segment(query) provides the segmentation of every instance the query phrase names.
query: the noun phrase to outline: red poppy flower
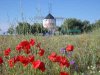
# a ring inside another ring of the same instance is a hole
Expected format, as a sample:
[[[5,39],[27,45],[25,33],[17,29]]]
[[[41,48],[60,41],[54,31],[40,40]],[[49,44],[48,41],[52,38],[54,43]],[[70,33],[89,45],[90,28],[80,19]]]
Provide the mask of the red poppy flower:
[[[16,50],[20,52],[22,47],[19,43],[16,47]]]
[[[30,48],[30,43],[27,41],[23,41],[19,44],[22,46],[22,49],[26,49],[29,50]]]
[[[28,57],[27,59],[26,57],[23,62],[23,65],[26,66],[28,65],[29,61]]]
[[[27,49],[24,49],[24,52],[27,54],[29,54],[31,51]]]
[[[19,60],[18,56],[14,56],[13,59],[14,59],[14,63],[18,62]]]
[[[56,62],[60,62],[61,56],[56,56]]]
[[[30,53],[30,43],[29,42],[25,40],[25,41],[20,42],[16,47],[16,50],[21,51],[21,49],[25,50],[25,53],[28,53],[26,54]]]
[[[15,62],[16,64],[19,60],[18,56],[15,56],[9,60],[8,61],[10,67],[12,68],[15,64]]]
[[[61,67],[65,66],[68,67],[70,66],[70,64],[66,57],[61,56],[63,57],[60,58],[60,62],[59,62]]]
[[[39,60],[35,61],[31,64],[33,64],[33,68],[36,69],[40,69],[43,73],[45,70],[45,64]]]
[[[9,56],[9,55],[11,51],[11,49],[9,48],[5,50],[4,53],[5,56]]]
[[[25,66],[27,66],[29,62],[29,59],[27,57],[23,56],[19,56],[19,61]]]
[[[73,51],[74,47],[73,45],[68,45],[67,44],[66,51]]]
[[[56,62],[56,60],[57,54],[54,52],[52,52],[51,55],[48,56],[48,57],[51,61]]]
[[[60,75],[70,75],[66,72],[60,72]]]
[[[14,56],[14,57],[9,60],[8,59],[8,63],[10,67],[11,69],[15,64],[16,63],[19,61],[19,56]]]
[[[8,60],[10,68],[12,68],[14,65],[14,59],[13,58],[9,60]]]
[[[30,45],[33,46],[35,45],[35,40],[34,39],[30,39]]]
[[[31,55],[28,57],[29,61],[29,62],[33,62],[34,61],[34,57],[35,56]]]
[[[43,56],[45,51],[44,49],[40,49],[38,53],[40,56]]]
[[[19,56],[16,56],[13,58],[17,60],[15,61],[20,61],[20,56],[22,55],[17,55]]]
[[[4,63],[3,62],[3,60],[1,56],[0,58],[0,64]]]

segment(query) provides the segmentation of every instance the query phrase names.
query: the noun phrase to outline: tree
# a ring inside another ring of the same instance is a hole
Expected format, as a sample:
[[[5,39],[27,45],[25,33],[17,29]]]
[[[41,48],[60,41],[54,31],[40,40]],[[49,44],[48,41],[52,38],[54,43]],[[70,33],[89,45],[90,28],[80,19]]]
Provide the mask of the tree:
[[[84,24],[83,26],[82,21],[74,18],[68,18],[68,20],[67,18],[61,26],[61,30],[63,34],[70,33],[74,33],[83,32],[83,28]]]
[[[97,20],[95,23],[95,27],[98,27],[96,28],[100,27],[100,20]]]
[[[19,22],[16,28],[16,33],[19,34],[25,34],[23,35],[28,34],[32,34],[45,33],[47,30],[42,27],[44,26],[40,23],[35,23],[32,25],[28,24],[30,23],[24,22]]]
[[[11,25],[8,29],[7,33],[12,34],[16,33],[15,32],[14,25]]]
[[[94,24],[93,22],[90,26],[89,25],[90,29],[89,31],[98,30],[96,29],[100,28],[100,20],[97,20]]]
[[[41,33],[42,29],[42,25],[38,23],[34,23],[31,27],[32,28],[31,32],[34,34],[35,33]]]
[[[60,35],[61,31],[61,27],[60,26],[56,26],[57,30],[59,33]]]
[[[83,29],[84,32],[88,32],[92,30],[91,29],[92,26],[89,21],[85,20],[81,23],[84,25],[82,29]]]
[[[34,23],[31,27],[31,33],[35,34],[38,33],[43,33],[43,34],[47,32],[47,28],[46,30],[41,23]]]
[[[19,34],[25,34],[23,35],[30,33],[31,33],[31,25],[29,23],[25,22],[19,22],[16,28],[16,33]]]

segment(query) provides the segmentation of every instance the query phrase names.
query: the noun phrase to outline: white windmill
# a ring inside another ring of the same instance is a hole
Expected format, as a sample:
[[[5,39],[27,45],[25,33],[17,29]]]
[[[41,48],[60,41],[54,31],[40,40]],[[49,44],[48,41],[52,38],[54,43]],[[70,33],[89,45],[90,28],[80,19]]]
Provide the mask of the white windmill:
[[[37,20],[35,19],[42,20],[43,24],[43,27],[47,29],[50,34],[54,34],[57,28],[56,25],[57,20],[62,21],[66,18],[60,17],[56,17],[52,16],[51,12],[52,10],[52,4],[49,2],[48,6],[49,4],[49,13],[46,17],[40,16],[35,16],[34,19]],[[38,9],[39,9],[39,8],[38,7]]]
[[[50,34],[54,34],[54,33],[56,29],[56,19],[49,13],[43,20],[43,27],[47,29],[48,29],[48,30]]]

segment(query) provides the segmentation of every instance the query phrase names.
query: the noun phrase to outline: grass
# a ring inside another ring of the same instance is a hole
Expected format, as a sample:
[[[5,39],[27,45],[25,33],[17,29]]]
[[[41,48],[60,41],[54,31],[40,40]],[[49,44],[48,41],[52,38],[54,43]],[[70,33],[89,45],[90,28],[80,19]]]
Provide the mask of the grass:
[[[41,42],[42,44],[42,49],[43,47],[46,51],[45,56],[42,56],[44,57],[40,59],[45,62],[46,62],[46,68],[47,68],[46,72],[42,73],[39,71],[38,70],[36,71],[30,67],[32,66],[30,65],[29,64],[27,68],[20,67],[22,66],[20,65],[21,66],[17,65],[14,65],[16,66],[12,69],[9,68],[7,64],[3,64],[2,69],[0,68],[2,71],[0,75],[55,75],[59,75],[59,70],[60,70],[58,65],[56,64],[51,63],[47,58],[47,57],[50,53],[51,52],[56,52],[61,55],[60,50],[61,48],[66,47],[67,44],[71,44],[74,45],[75,49],[74,48],[73,54],[71,59],[75,60],[75,65],[71,66],[70,69],[70,70],[72,74],[70,75],[100,75],[100,34],[99,36],[100,29],[96,30],[95,31],[88,34],[84,34],[86,33],[79,35],[71,35],[55,36],[44,36],[46,37],[41,36],[25,35],[26,36],[21,35],[13,36],[9,35],[11,36],[0,36],[0,56],[3,56],[3,50],[4,50],[9,47],[13,50],[11,54],[11,56],[17,55],[16,54],[15,48],[17,44],[21,41],[25,39],[29,40],[30,38],[34,38],[38,41],[36,42]],[[75,69],[76,67],[77,64],[77,69]],[[30,74],[29,72],[30,70]],[[21,73],[22,71],[22,74]]]

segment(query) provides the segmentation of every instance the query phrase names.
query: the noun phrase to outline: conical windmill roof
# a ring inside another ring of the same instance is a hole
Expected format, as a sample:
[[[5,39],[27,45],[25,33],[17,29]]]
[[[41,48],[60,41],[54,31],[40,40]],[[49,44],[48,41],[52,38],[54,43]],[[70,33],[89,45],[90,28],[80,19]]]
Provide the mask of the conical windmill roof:
[[[50,13],[44,18],[47,19],[54,19],[54,18]]]

